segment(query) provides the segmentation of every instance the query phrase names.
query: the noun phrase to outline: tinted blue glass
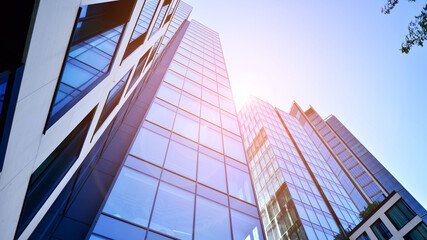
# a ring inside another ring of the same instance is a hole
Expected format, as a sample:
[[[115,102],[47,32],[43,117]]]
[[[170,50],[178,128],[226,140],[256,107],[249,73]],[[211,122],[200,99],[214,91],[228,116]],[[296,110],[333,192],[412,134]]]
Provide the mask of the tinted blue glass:
[[[119,176],[109,197],[103,210],[103,212],[107,213],[145,227],[147,226],[153,203],[156,190],[158,184],[158,180],[151,177],[128,168],[124,167],[121,171]]]
[[[144,4],[143,8],[142,9],[136,26],[132,34],[130,42],[135,41],[134,40],[142,35],[148,31],[149,25],[154,14],[156,9],[157,3],[158,5],[159,0],[147,0]]]
[[[218,204],[203,197],[197,196],[196,205],[195,232],[195,239],[206,240],[214,240],[219,239],[224,240],[231,239],[230,223],[229,212],[228,208],[224,205]]]
[[[93,232],[112,239],[121,239],[136,240],[140,239],[145,236],[146,230],[135,226],[101,214],[94,228]]]
[[[192,239],[193,224],[194,194],[166,183],[161,182],[155,204],[152,219],[150,224],[150,228],[159,232],[181,239]]]
[[[167,154],[165,164],[165,168],[166,168],[176,173],[191,179],[195,179],[196,177],[197,151],[193,149],[173,141],[171,141],[169,145],[168,153]]]
[[[165,107],[169,105],[168,104],[162,105],[157,102],[153,102],[148,113],[146,117],[146,120],[150,121],[156,124],[169,130],[171,130],[173,125],[174,119],[176,114],[172,107]]]
[[[245,154],[242,143],[236,136],[232,136],[231,134],[225,134],[223,135],[224,143],[224,148],[225,154],[229,156],[246,164],[246,159]]]
[[[160,135],[143,128],[138,134],[133,145],[129,153],[137,157],[145,160],[159,166],[163,166],[164,159],[166,152],[167,147],[169,140],[166,138]]]
[[[236,239],[240,239],[244,240],[248,239],[255,240],[259,240],[263,239],[262,235],[262,231],[260,225],[259,219],[254,218],[250,216],[240,212],[232,209],[231,212],[231,217],[233,233],[233,238]]]
[[[227,165],[227,175],[229,194],[244,201],[254,204],[255,204],[254,198],[251,186],[251,182],[250,179],[249,174],[231,166]]]
[[[58,88],[50,114],[50,119],[63,108],[69,109],[76,103],[72,100],[78,100],[87,94],[89,90],[100,82],[96,81],[108,71],[116,46],[117,46],[120,34],[123,28],[123,25],[116,27],[77,44],[72,46],[68,54]]]
[[[196,142],[198,142],[198,140],[199,124],[197,120],[192,118],[186,117],[185,116],[181,114],[177,114],[175,121],[174,128],[173,126],[173,131],[183,136]]]
[[[199,154],[198,171],[198,181],[208,186],[219,190],[223,192],[226,192],[225,166],[224,163],[208,156],[203,154]]]
[[[206,122],[202,121],[200,125],[200,144],[201,144],[218,152],[222,153],[223,151],[223,145],[221,132],[220,128]]]

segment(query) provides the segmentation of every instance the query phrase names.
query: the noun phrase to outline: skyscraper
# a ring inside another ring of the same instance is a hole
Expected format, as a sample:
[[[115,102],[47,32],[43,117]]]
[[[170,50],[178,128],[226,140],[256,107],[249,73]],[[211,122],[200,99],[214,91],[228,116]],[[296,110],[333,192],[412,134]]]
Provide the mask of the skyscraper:
[[[146,239],[172,238],[183,239],[263,239],[263,233],[241,138],[235,110],[218,34],[195,20],[184,24],[168,51],[173,51],[173,58],[163,58],[170,62],[159,88],[127,154],[116,178],[91,229],[91,238],[102,237],[114,238],[120,233],[122,237],[129,239],[137,233],[143,240],[146,233]]]
[[[333,239],[337,235],[353,229],[360,221],[359,214],[369,203],[386,199],[380,211],[362,222],[363,227],[357,226],[358,230],[352,233],[352,239],[365,239],[364,236],[379,237],[378,232],[364,229],[377,219],[386,218],[384,228],[394,228],[390,231],[397,235],[409,234],[409,227],[399,232],[402,226],[412,221],[408,226],[415,227],[424,215],[419,210],[421,206],[412,204],[415,199],[405,197],[406,193],[402,187],[380,163],[370,155],[366,155],[367,151],[333,116],[325,122],[319,118],[312,108],[305,112],[294,102],[289,114],[255,97],[251,97],[238,114],[245,146],[248,156],[251,173],[253,179],[263,221],[268,239]],[[398,202],[404,206],[409,205],[406,217],[399,216],[403,220],[398,227],[391,223],[396,218],[391,212],[398,208],[389,207],[401,197],[404,201]],[[357,152],[358,156],[365,156],[364,160],[377,168],[374,173],[356,169],[367,169],[360,166],[355,168],[357,158],[350,148]],[[383,180],[389,179],[387,183],[388,192],[372,175],[378,172],[382,172]],[[341,136],[329,136],[335,133],[330,129],[336,129]],[[426,227],[423,222],[419,228]],[[404,193],[396,196],[395,192]],[[389,233],[383,236],[393,236]],[[344,164],[339,160],[344,159]]]
[[[3,134],[5,156],[0,177],[0,238],[5,239],[161,239],[265,239],[238,125],[236,113],[218,33],[195,21],[187,21],[192,7],[180,1],[156,0],[85,1],[72,3],[42,0],[32,13],[33,22],[29,26],[25,65],[4,75],[13,85],[23,68],[19,94],[15,95],[7,87],[5,105],[13,105],[17,109],[7,108],[6,114],[15,118],[5,127],[9,135]]]
[[[298,118],[300,122],[308,132],[313,141],[318,143],[318,148],[324,157],[331,159],[329,162],[337,177],[347,175],[366,201],[366,202],[378,200],[382,200],[392,192],[395,191],[400,194],[407,204],[425,221],[427,221],[427,211],[399,182],[363,145],[336,117],[332,115],[325,119],[320,117],[312,106],[307,111],[303,112],[296,102],[291,109],[291,113]],[[349,188],[350,184],[344,185],[349,195],[355,196]],[[358,193],[353,201],[363,203],[360,198]]]

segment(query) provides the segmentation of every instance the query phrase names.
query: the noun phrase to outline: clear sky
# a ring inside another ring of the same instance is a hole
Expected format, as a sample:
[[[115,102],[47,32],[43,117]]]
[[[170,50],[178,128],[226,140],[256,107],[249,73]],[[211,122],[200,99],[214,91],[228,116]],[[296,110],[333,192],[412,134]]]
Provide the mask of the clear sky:
[[[386,0],[361,0],[357,1],[339,0],[266,0],[262,1],[224,0],[183,0],[194,7],[191,17],[219,32],[236,104],[239,110],[250,93],[288,112],[294,99],[305,110],[311,105],[325,118],[331,114],[337,116],[353,133],[412,194],[423,206],[427,208],[427,48],[414,47],[408,55],[400,53],[400,45],[406,34],[408,24],[421,10],[423,1],[416,3],[400,2],[390,15],[381,15],[381,9]]]

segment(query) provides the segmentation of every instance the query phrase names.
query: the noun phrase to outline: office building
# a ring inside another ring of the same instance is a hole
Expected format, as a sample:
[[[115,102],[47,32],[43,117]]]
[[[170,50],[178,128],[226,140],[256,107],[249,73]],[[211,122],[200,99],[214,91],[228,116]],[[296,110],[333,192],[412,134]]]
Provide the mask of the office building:
[[[416,200],[364,146],[338,119],[337,117],[332,115],[325,119],[322,119],[312,106],[306,112],[302,111],[298,104],[294,103],[291,112],[297,114],[300,122],[308,132],[313,141],[316,142],[319,150],[328,162],[336,175],[340,180],[345,175],[350,181],[344,180],[343,182],[350,182],[353,184],[343,184],[344,188],[357,204],[363,203],[361,196],[366,202],[373,201],[381,201],[392,192],[396,191],[421,218],[425,221],[427,220],[427,212],[423,206]],[[356,189],[359,194],[354,194]],[[356,187],[354,191],[352,187]]]
[[[193,20],[187,21],[193,7],[178,0],[138,0],[66,2],[44,0],[28,7],[27,32],[20,35],[26,39],[23,63],[9,66],[1,75],[7,86],[3,106],[11,106],[1,113],[14,119],[1,126],[9,133],[1,135],[4,153],[0,178],[0,238],[5,239],[259,239],[265,239],[238,123],[224,59],[218,33]]]
[[[411,206],[412,198],[406,199],[404,194],[399,195],[402,191],[401,186],[395,179],[387,185],[388,191],[380,185],[374,185],[380,181],[364,176],[364,183],[358,182],[357,178],[368,171],[356,172],[353,165],[349,167],[340,162],[341,157],[348,160],[350,151],[345,152],[344,142],[339,146],[338,138],[334,141],[330,136],[330,130],[325,132],[325,122],[319,129],[323,130],[320,134],[315,130],[322,120],[317,115],[313,116],[313,108],[305,112],[294,102],[289,114],[255,97],[251,97],[238,114],[241,129],[262,217],[268,239],[331,239],[340,234],[344,234],[357,226],[361,229],[358,225],[361,220],[358,216],[364,210],[368,203],[375,201],[389,200],[393,189],[400,189],[398,196],[402,196],[402,202],[421,219],[424,215],[417,212],[417,205]],[[393,178],[383,166],[379,170],[389,174],[388,179]],[[349,135],[348,130],[344,132],[341,128],[340,133]],[[354,138],[346,137],[347,141],[354,141]],[[324,135],[328,135],[327,140],[321,139]],[[350,146],[362,148],[354,143]],[[312,120],[316,120],[313,125]]]

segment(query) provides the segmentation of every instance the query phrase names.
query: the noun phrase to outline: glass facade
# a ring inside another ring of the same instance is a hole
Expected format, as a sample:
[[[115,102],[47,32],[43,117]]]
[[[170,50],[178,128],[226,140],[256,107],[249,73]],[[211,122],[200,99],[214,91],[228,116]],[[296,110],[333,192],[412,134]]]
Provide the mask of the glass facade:
[[[336,117],[332,115],[323,120],[317,112],[311,107],[303,113],[295,102],[292,108],[291,112],[294,116],[298,115],[300,122],[313,141],[317,143],[317,147],[324,157],[330,157],[329,164],[349,195],[355,203],[359,210],[363,210],[363,206],[370,201],[381,201],[392,192],[395,191],[399,193],[405,201],[415,212],[418,215],[426,221],[427,217],[427,211],[390,173]]]
[[[264,225],[269,239],[333,239],[340,231],[340,225],[345,228],[355,226],[358,222],[357,209],[319,152],[298,122],[296,118],[282,111],[276,109],[271,105],[256,98],[251,98],[244,106],[239,113],[239,120],[252,174]]]
[[[185,30],[185,34],[158,89],[157,93],[136,136],[117,178],[106,198],[105,203],[93,225],[93,230],[90,234],[90,239],[115,238],[117,233],[126,232],[130,237],[139,234],[139,239],[168,239],[172,238],[185,239],[264,239],[252,184],[240,133],[218,33],[193,20]],[[112,223],[116,227],[113,232],[109,227]]]

